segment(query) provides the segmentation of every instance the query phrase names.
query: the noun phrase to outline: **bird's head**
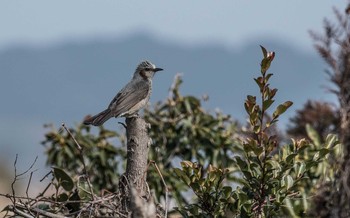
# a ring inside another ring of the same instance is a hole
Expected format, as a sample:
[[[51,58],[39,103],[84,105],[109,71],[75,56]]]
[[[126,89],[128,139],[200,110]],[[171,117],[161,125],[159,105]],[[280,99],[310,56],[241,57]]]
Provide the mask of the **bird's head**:
[[[144,79],[146,79],[153,78],[154,74],[159,71],[160,71],[164,70],[161,68],[157,68],[155,65],[148,61],[142,61],[137,67],[134,74],[134,77],[140,77]]]

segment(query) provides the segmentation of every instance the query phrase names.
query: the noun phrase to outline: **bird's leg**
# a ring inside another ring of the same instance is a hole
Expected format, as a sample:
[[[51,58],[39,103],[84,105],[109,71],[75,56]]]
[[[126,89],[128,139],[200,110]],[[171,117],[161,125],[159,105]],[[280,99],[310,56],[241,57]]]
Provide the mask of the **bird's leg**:
[[[125,129],[127,129],[127,125],[125,123],[119,122],[117,123],[121,124]]]

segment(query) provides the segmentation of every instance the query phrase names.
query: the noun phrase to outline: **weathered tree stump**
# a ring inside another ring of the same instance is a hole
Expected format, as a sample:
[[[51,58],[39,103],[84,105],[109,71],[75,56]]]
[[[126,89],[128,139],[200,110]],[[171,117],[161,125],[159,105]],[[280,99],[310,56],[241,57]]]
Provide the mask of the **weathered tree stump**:
[[[156,209],[146,181],[147,173],[146,175],[148,164],[148,154],[151,141],[148,135],[149,124],[139,117],[133,117],[131,118],[126,118],[127,153],[127,162],[125,174],[121,177],[119,187],[121,194],[122,212],[130,217],[156,217]]]

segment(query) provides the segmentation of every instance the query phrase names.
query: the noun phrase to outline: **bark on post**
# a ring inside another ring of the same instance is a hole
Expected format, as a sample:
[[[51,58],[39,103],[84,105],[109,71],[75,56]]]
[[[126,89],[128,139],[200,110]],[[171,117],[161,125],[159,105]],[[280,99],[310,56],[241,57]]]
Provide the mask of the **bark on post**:
[[[127,151],[127,160],[126,171],[120,181],[120,186],[122,207],[122,211],[132,217],[156,217],[156,212],[146,180],[146,173],[148,162],[148,153],[151,140],[148,135],[149,124],[139,117],[135,117],[131,118],[126,118]]]

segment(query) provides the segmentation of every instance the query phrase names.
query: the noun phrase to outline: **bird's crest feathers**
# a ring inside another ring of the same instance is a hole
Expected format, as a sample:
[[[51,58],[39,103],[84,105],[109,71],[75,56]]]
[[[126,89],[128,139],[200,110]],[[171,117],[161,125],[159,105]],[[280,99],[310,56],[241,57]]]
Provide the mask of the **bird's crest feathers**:
[[[137,66],[136,71],[139,71],[147,69],[154,69],[156,68],[154,64],[153,65],[150,61],[144,60],[146,61],[143,61]]]

